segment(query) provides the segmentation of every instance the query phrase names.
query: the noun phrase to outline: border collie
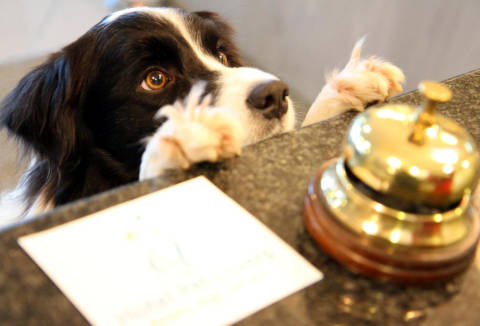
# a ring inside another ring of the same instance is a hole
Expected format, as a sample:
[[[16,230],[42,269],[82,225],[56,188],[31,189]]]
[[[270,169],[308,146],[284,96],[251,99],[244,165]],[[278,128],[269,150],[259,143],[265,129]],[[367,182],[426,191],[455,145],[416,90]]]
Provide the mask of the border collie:
[[[214,161],[240,153],[241,147],[264,138],[293,129],[295,122],[295,113],[287,85],[275,76],[255,68],[243,67],[231,38],[232,30],[218,15],[208,12],[188,13],[178,9],[145,7],[119,11],[106,17],[77,40],[51,56],[47,61],[25,76],[0,106],[0,124],[21,143],[32,161],[15,191],[3,197],[2,214],[9,203],[24,212],[17,215],[33,215],[62,204],[140,179],[157,176],[167,169],[185,169],[199,161]],[[332,74],[308,113],[304,124],[310,124],[351,108],[362,110],[368,102],[382,101],[402,90],[403,74],[398,68],[377,58],[360,60],[361,41],[354,48],[350,61],[343,70]]]

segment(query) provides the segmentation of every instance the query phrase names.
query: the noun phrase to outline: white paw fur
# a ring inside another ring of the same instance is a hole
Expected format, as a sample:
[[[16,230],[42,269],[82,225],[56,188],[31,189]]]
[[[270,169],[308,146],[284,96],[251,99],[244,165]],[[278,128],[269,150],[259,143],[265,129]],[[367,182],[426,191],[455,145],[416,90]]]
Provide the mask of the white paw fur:
[[[162,107],[157,114],[156,118],[166,117],[167,119],[152,137],[148,137],[146,147],[141,162],[139,179],[141,180],[154,177],[169,169],[187,169],[193,164],[204,161],[212,162],[221,159],[239,155],[244,141],[244,133],[238,120],[231,112],[220,107],[209,107],[211,100],[210,94],[202,98],[205,83],[196,83],[184,101],[178,101],[173,104]]]
[[[386,100],[390,97],[399,93],[403,90],[402,85],[405,81],[405,77],[402,71],[394,65],[379,58],[373,56],[367,59],[360,59],[361,51],[364,39],[360,39],[355,45],[348,63],[342,71],[333,71],[330,75],[326,77],[326,84],[319,94],[310,108],[302,125],[303,126],[327,119],[353,108],[361,112],[369,102],[382,102]]]

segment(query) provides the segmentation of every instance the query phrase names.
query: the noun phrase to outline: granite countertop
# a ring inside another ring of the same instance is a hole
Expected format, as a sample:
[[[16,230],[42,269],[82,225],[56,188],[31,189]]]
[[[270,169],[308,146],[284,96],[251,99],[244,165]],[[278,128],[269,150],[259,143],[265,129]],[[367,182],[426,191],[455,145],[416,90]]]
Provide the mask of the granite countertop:
[[[18,237],[64,223],[120,202],[137,197],[198,175],[205,175],[216,185],[270,228],[325,274],[324,280],[290,296],[240,322],[239,325],[419,325],[478,325],[480,321],[480,256],[465,274],[447,283],[421,287],[407,287],[374,281],[351,273],[327,256],[316,245],[306,230],[303,221],[303,200],[309,180],[321,163],[340,154],[342,142],[349,124],[355,113],[347,112],[340,116],[288,134],[281,135],[247,147],[241,156],[216,164],[202,164],[190,171],[170,173],[159,178],[129,185],[59,208],[26,224],[15,227],[0,234],[0,325],[88,325],[86,320],[17,244]],[[451,79],[446,82],[454,92],[453,100],[441,108],[441,112],[465,126],[480,144],[480,69]],[[418,104],[420,100],[418,93],[414,92],[397,97],[391,101],[413,104]]]

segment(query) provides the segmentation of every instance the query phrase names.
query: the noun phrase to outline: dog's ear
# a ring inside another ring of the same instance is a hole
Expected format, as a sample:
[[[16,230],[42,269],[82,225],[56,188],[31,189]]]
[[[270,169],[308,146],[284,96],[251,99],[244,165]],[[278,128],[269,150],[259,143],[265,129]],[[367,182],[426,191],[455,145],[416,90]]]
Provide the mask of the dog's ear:
[[[209,11],[195,11],[197,12],[193,12],[193,14],[202,18],[203,19],[209,20],[215,23],[216,26],[221,30],[222,34],[228,37],[229,38],[233,36],[234,32],[233,28],[217,13]]]
[[[224,46],[228,49],[229,58],[229,62],[231,66],[236,67],[243,66],[243,62],[235,45],[233,41],[234,35],[234,29],[218,14],[214,12],[206,11],[197,11],[192,14],[206,20],[213,22],[220,33],[223,37]]]
[[[51,56],[49,60],[26,75],[7,96],[0,106],[0,127],[6,127],[10,133],[19,138],[26,144],[28,148],[33,148],[41,157],[45,157],[58,162],[64,161],[74,147],[77,140],[77,130],[80,113],[78,109],[80,98],[81,81],[75,80],[72,73],[72,64],[71,59],[67,58],[65,50]]]

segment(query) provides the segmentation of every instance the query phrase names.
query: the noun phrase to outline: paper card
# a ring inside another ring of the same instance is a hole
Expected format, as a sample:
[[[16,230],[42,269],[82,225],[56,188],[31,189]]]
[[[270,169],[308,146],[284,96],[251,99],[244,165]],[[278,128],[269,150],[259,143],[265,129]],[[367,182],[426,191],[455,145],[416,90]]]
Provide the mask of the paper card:
[[[93,325],[224,325],[233,323],[321,279],[321,273],[260,222],[203,177],[199,177],[48,230],[19,238],[19,242],[22,247]]]

